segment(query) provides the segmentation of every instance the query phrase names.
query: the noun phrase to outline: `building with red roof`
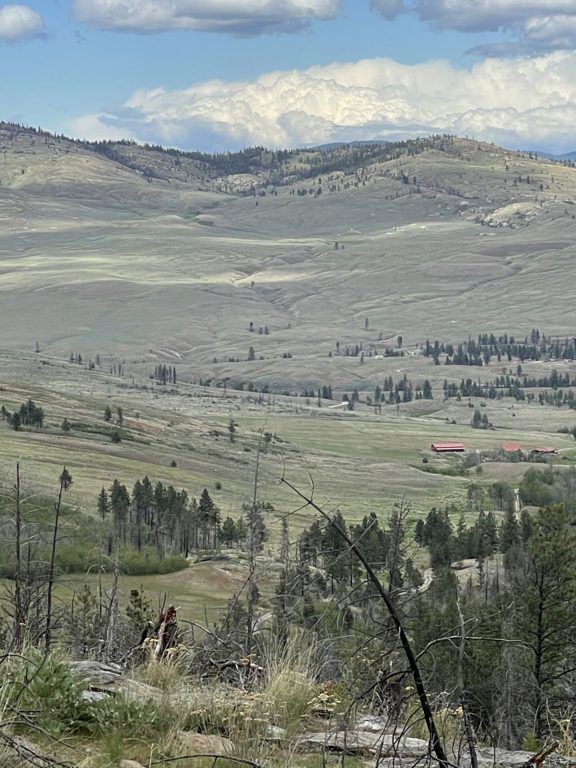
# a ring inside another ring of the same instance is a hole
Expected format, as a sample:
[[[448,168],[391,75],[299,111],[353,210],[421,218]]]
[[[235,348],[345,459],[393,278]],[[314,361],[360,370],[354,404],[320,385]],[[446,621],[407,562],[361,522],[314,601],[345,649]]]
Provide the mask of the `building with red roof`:
[[[519,443],[510,442],[502,445],[502,450],[507,453],[515,453],[522,452],[523,449]]]
[[[431,450],[436,453],[463,452],[465,451],[465,447],[463,443],[455,442],[436,442],[431,444]]]

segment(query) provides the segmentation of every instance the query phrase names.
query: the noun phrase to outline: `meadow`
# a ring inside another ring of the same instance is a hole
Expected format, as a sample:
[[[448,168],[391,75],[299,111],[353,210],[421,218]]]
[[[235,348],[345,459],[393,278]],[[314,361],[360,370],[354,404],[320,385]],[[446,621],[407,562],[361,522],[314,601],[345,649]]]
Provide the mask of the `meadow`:
[[[270,396],[183,384],[172,387],[151,387],[148,380],[129,381],[64,361],[43,361],[41,356],[3,356],[0,401],[10,410],[29,397],[46,409],[46,426],[41,430],[12,430],[6,421],[0,423],[0,469],[6,494],[10,495],[17,460],[22,470],[24,496],[55,496],[62,467],[66,466],[75,480],[65,499],[68,504],[96,516],[98,492],[117,478],[130,489],[135,481],[144,477],[183,489],[197,498],[206,487],[224,516],[240,517],[243,504],[252,500],[257,469],[257,495],[275,508],[265,516],[270,533],[260,569],[269,580],[280,548],[280,520],[288,519],[293,547],[300,533],[316,516],[280,479],[284,477],[330,512],[338,508],[350,524],[373,511],[385,521],[395,504],[403,500],[411,505],[410,520],[425,516],[431,507],[453,504],[468,516],[466,494],[471,481],[487,486],[502,479],[515,487],[529,464],[485,460],[478,468],[463,469],[461,457],[433,456],[429,445],[435,441],[464,441],[469,453],[497,451],[504,442],[519,441],[525,451],[545,445],[559,450],[555,463],[575,462],[576,446],[572,435],[557,432],[564,426],[573,426],[572,411],[506,400],[483,403],[495,429],[477,430],[469,426],[473,411],[468,401],[419,400],[397,406],[384,406],[380,415],[363,402],[352,412],[333,407],[335,402],[302,397]],[[248,567],[238,552],[228,552],[225,559],[197,563],[176,574],[121,577],[123,595],[142,585],[155,603],[165,599],[182,607],[184,616],[199,622],[214,621],[230,597],[242,588]],[[106,405],[123,408],[123,441],[112,443],[103,416]],[[58,593],[64,598],[82,583],[96,585],[99,576],[62,575]],[[8,381],[10,363],[18,370],[18,383]],[[233,443],[227,428],[231,418],[236,426]],[[72,424],[69,433],[60,429],[64,417]],[[264,595],[272,593],[272,581],[263,586]],[[260,439],[263,431],[273,435],[269,443]],[[418,364],[439,370],[423,358]],[[472,406],[481,407],[483,401],[471,399]]]
[[[237,517],[253,496],[257,462],[259,496],[273,505],[268,556],[277,554],[279,520],[288,515],[293,540],[313,516],[281,481],[284,476],[304,492],[314,486],[314,500],[356,522],[374,510],[385,519],[394,503],[406,499],[416,519],[435,505],[458,504],[464,509],[470,482],[519,481],[525,465],[492,461],[463,471],[458,458],[432,456],[429,444],[441,440],[462,440],[472,455],[515,440],[528,450],[545,445],[561,451],[557,463],[572,463],[576,457],[574,437],[557,431],[576,424],[576,416],[569,410],[512,401],[442,400],[442,383],[468,377],[485,380],[516,369],[517,360],[495,362],[481,368],[437,365],[418,353],[426,338],[456,343],[482,332],[528,335],[533,327],[558,336],[573,335],[576,170],[472,141],[456,141],[452,153],[433,151],[326,178],[297,179],[257,196],[237,194],[241,184],[260,184],[258,176],[208,182],[147,179],[78,145],[52,144],[22,136],[19,151],[5,155],[0,173],[0,403],[12,410],[30,397],[45,409],[44,429],[15,431],[0,421],[0,482],[9,491],[19,461],[27,493],[54,494],[62,465],[74,476],[69,502],[94,515],[98,492],[117,478],[129,487],[145,475],[198,496],[206,486],[224,516]],[[208,597],[220,607],[240,584],[240,577],[218,579],[218,565],[197,564],[179,575],[148,577],[153,593],[173,592],[175,600],[200,615]],[[434,397],[375,410],[365,401],[386,376],[431,382]],[[122,442],[113,443],[104,416],[106,406],[123,409]],[[575,373],[576,363],[550,360],[524,365],[541,376],[557,367]],[[149,376],[160,363],[176,369],[177,385],[160,385]],[[469,425],[475,407],[486,413],[496,429],[476,430]],[[327,385],[333,389],[334,401],[296,395]],[[355,389],[361,398],[352,413],[337,404]],[[236,424],[233,442],[227,429],[231,419]],[[274,437],[262,447],[263,431]],[[346,346],[363,353],[345,356]]]

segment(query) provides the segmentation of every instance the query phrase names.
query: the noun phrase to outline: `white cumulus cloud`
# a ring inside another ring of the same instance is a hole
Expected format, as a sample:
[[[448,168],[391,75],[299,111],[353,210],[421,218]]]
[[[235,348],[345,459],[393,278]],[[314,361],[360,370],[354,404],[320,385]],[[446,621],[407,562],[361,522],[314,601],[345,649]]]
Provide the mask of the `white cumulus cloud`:
[[[124,125],[119,128],[114,128],[114,120],[103,121],[102,116],[94,115],[87,115],[76,119],[74,122],[74,129],[75,135],[79,136],[88,141],[119,140],[125,139],[136,140],[137,137]]]
[[[464,71],[442,60],[407,66],[388,59],[373,59],[301,70],[272,72],[250,82],[209,81],[181,90],[137,90],[120,109],[83,118],[72,126],[75,135],[82,136],[87,126],[100,137],[125,134],[140,140],[209,151],[239,148],[253,143],[276,147],[291,147],[363,139],[395,139],[441,132],[469,135],[510,146],[569,151],[576,148],[573,127],[576,121],[576,52],[556,52],[538,57],[515,59],[487,59]]]
[[[371,7],[387,18],[392,18],[403,12],[415,15],[420,19],[440,28],[458,30],[464,32],[509,31],[515,36],[515,43],[488,45],[475,51],[483,53],[504,53],[512,51],[539,52],[560,49],[576,49],[576,0],[370,0]]]
[[[16,42],[41,36],[44,31],[44,23],[40,14],[25,5],[15,4],[0,5],[0,41],[9,42]]]
[[[218,32],[246,35],[297,31],[307,26],[314,20],[328,20],[336,17],[341,9],[341,0],[74,0],[75,15],[79,21],[103,30],[153,33],[171,30],[186,30]]]

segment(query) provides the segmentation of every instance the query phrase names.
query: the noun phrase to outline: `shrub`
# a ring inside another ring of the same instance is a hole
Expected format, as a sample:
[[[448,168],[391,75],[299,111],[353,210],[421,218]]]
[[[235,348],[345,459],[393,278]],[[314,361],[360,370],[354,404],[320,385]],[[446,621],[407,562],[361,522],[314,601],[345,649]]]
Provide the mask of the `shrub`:
[[[45,658],[37,649],[27,649],[19,657],[10,657],[6,671],[9,687],[8,704],[16,711],[27,711],[30,725],[36,725],[55,737],[78,732],[84,729],[90,716],[88,702],[82,698],[88,684],[72,671],[63,660],[52,654]]]
[[[89,730],[95,735],[100,735],[108,737],[111,733],[117,733],[125,737],[149,739],[152,735],[165,734],[172,728],[176,715],[166,701],[159,702],[149,699],[138,701],[130,699],[124,695],[108,697],[92,705],[91,710]]]
[[[119,564],[121,572],[126,575],[136,575],[165,574],[174,572],[185,569],[188,564],[186,558],[181,555],[172,555],[167,557],[161,558],[156,550],[152,547],[147,547],[139,551],[132,549],[125,549],[120,552]]]
[[[45,657],[36,649],[25,649],[21,655],[9,657],[5,670],[7,682],[3,688],[5,710],[13,712],[14,720],[35,732],[40,729],[55,738],[84,734],[113,740],[116,733],[123,739],[149,739],[168,734],[178,720],[178,715],[167,701],[143,700],[132,700],[123,695],[111,696],[98,701],[88,701],[83,696],[90,682],[72,670],[64,659],[53,653]],[[23,719],[20,713],[27,713]]]
[[[98,562],[98,557],[95,557],[95,551],[93,546],[81,543],[73,543],[69,544],[60,544],[56,552],[56,567],[65,573],[84,573],[92,566]]]

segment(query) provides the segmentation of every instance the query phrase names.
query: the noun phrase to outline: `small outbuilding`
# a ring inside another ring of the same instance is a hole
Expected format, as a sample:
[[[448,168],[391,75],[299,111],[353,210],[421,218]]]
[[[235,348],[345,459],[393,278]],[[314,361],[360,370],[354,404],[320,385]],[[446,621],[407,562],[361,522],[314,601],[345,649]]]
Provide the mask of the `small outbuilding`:
[[[455,452],[460,453],[465,451],[465,447],[463,443],[455,442],[435,442],[431,444],[431,450],[435,453],[450,453]]]
[[[502,444],[502,450],[506,453],[519,453],[523,450],[520,444],[512,442]]]
[[[535,448],[530,452],[534,455],[546,456],[551,455],[557,455],[559,450],[549,447],[544,447],[542,448]]]

